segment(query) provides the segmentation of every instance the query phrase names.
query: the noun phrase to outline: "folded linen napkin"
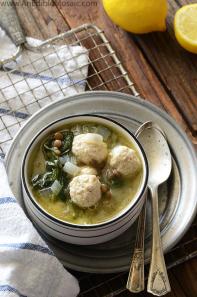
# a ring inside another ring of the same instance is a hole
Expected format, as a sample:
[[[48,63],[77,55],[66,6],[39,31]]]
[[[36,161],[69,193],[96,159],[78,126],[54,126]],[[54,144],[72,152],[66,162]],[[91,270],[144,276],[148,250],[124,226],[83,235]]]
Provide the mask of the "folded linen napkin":
[[[0,158],[0,296],[40,297],[75,297],[79,292],[79,286],[77,281],[71,274],[66,271],[50,249],[40,236],[17,202],[10,189],[2,160]],[[7,75],[4,71],[0,71],[0,87],[2,90],[0,97],[0,102],[5,102],[5,107],[1,104],[0,113],[4,115],[0,118],[12,123],[12,128],[15,134],[19,127],[17,123],[14,131],[14,116],[5,114],[10,106],[20,111],[20,105],[18,100],[22,98],[26,105],[25,111],[31,114],[39,108],[52,100],[59,100],[65,95],[70,95],[84,90],[87,76],[88,66],[88,54],[86,49],[80,46],[63,46],[58,48],[58,57],[50,48],[46,48],[46,55],[44,59],[40,54],[25,50],[17,61],[20,65],[20,71],[15,71]],[[0,55],[3,59],[15,50],[14,46],[0,29],[0,36],[1,44]],[[28,41],[33,46],[40,44],[39,40],[29,38]],[[5,67],[15,70],[15,65],[11,63]],[[10,84],[10,80],[15,83],[15,89]],[[46,63],[50,66],[50,70],[46,70]],[[30,65],[29,60],[34,61],[34,63]],[[65,71],[72,74],[66,76]],[[61,64],[56,65],[60,59]],[[6,101],[9,101],[9,105],[6,105]],[[21,80],[22,76],[26,80]],[[39,102],[39,106],[34,107]],[[0,138],[4,138],[3,133]],[[50,97],[49,101],[45,100]]]
[[[7,178],[5,169],[2,161],[0,161],[0,245],[0,296],[7,297],[17,296],[22,297],[75,297],[79,292],[79,288],[77,280],[68,272],[64,268],[40,236],[17,202],[10,189]]]

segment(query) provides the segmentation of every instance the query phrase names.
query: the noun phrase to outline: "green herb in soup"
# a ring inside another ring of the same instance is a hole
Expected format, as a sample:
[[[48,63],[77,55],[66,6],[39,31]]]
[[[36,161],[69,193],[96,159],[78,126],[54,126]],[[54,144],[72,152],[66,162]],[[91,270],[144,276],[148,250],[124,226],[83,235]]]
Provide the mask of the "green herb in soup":
[[[32,191],[35,198],[42,208],[53,216],[62,220],[77,224],[94,224],[106,221],[115,216],[129,204],[138,190],[141,183],[142,175],[142,166],[140,158],[133,145],[127,138],[106,126],[94,123],[80,122],[74,125],[68,125],[51,134],[38,145],[37,149],[32,155],[30,165],[31,171],[30,171]]]

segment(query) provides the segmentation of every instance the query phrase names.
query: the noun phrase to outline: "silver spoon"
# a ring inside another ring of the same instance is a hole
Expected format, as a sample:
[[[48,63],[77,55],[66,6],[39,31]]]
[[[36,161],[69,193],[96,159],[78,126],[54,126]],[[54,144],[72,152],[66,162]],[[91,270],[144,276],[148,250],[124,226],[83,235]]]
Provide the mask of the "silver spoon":
[[[145,151],[148,160],[149,168],[149,174],[148,187],[150,191],[152,200],[152,227],[153,231],[152,246],[152,251],[150,268],[148,280],[148,292],[160,296],[165,294],[171,291],[166,268],[161,243],[159,224],[158,199],[158,186],[162,183],[167,180],[170,174],[172,166],[171,154],[166,139],[165,134],[159,126],[151,122],[146,122],[134,133],[141,143]],[[146,206],[146,200],[139,218],[138,223],[136,242],[127,284],[127,289],[136,293],[144,290],[144,238],[145,228]]]

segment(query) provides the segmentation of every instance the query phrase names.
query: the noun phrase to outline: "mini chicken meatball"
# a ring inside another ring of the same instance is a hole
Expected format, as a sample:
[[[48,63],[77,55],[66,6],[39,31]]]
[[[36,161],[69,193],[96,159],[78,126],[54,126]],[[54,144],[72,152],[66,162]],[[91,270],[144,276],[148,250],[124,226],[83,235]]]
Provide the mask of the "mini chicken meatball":
[[[92,167],[86,166],[84,166],[80,168],[79,176],[80,175],[97,175],[98,174],[96,169]]]
[[[123,177],[132,177],[136,175],[139,171],[141,167],[141,163],[139,158],[134,150],[128,147],[120,145],[114,147],[109,154],[109,156],[108,163],[112,170],[114,170],[118,174]]]
[[[82,208],[87,208],[95,205],[101,198],[101,184],[98,178],[94,175],[89,175],[85,174],[87,175],[81,175],[73,178],[73,179],[70,183],[70,195],[72,202]]]
[[[94,133],[87,133],[85,134],[81,134],[74,137],[72,148],[72,152],[76,157],[78,162],[88,165],[98,166],[103,164],[106,161],[108,153],[106,143],[103,142],[103,139],[101,135]]]

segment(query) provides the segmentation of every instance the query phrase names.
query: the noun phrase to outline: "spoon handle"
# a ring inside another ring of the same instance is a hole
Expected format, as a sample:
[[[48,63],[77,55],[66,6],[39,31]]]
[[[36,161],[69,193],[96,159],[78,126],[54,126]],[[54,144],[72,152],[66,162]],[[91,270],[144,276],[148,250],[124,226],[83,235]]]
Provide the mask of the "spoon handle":
[[[152,246],[151,261],[148,279],[148,282],[147,291],[155,295],[160,296],[164,295],[171,291],[165,263],[162,247],[159,224],[158,198],[158,189],[156,188],[152,188],[151,190],[150,188],[152,199]]]
[[[134,252],[133,253],[131,265],[127,282],[126,288],[131,292],[136,293],[140,292],[144,290],[144,238],[145,230],[146,210],[146,199],[143,206],[143,207],[138,219],[138,223],[136,239]]]

